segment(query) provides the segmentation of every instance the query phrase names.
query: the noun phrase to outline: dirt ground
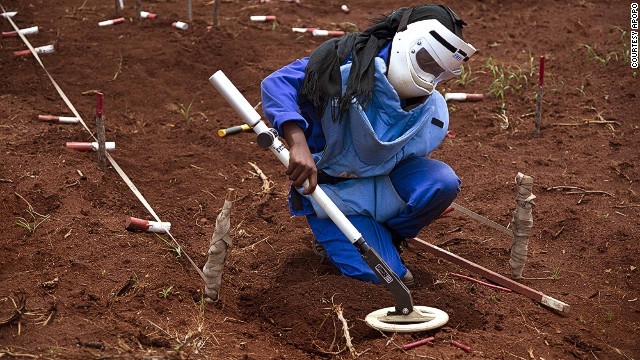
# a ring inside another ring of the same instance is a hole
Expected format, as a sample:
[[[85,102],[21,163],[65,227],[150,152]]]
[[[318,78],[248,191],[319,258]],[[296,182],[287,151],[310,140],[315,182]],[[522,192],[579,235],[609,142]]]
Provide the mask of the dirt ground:
[[[242,122],[207,79],[221,69],[253,105],[259,102],[259,82],[272,71],[308,54],[326,38],[292,32],[290,27],[320,27],[328,30],[366,28],[371,18],[417,2],[350,0],[350,13],[341,12],[341,1],[267,2],[221,1],[218,26],[212,27],[213,2],[194,0],[189,30],[175,30],[170,23],[187,18],[184,0],[142,1],[142,8],[159,16],[136,24],[132,0],[125,1],[125,23],[100,28],[97,22],[115,17],[113,1],[71,0],[0,0],[19,27],[39,26],[39,34],[27,36],[34,47],[56,43],[56,53],[40,55],[45,67],[93,132],[97,89],[105,94],[106,138],[117,143],[112,156],[161,219],[172,223],[171,231],[180,248],[166,235],[125,231],[127,217],[154,219],[114,168],[99,169],[96,153],[66,149],[66,141],[91,141],[91,134],[81,126],[38,122],[38,115],[73,115],[33,56],[16,57],[11,52],[27,48],[18,37],[0,40],[0,357],[56,359],[305,359],[352,358],[333,305],[341,305],[357,356],[363,359],[640,359],[639,255],[640,191],[638,79],[629,62],[629,3],[620,1],[460,1],[450,4],[468,23],[465,39],[479,49],[460,80],[439,85],[441,91],[486,94],[483,102],[450,104],[452,136],[432,156],[450,164],[464,181],[457,203],[506,226],[515,207],[514,179],[518,171],[533,177],[536,199],[528,259],[522,283],[572,306],[569,315],[560,315],[521,295],[499,291],[451,276],[454,272],[487,280],[411,246],[402,256],[416,277],[414,304],[442,308],[451,318],[444,328],[413,334],[387,334],[371,329],[362,321],[369,312],[395,304],[385,287],[346,278],[311,252],[312,237],[304,219],[290,217],[285,199],[289,184],[282,167],[270,151],[259,149],[251,132],[220,139],[216,130]],[[511,238],[455,211],[426,228],[418,237],[507,276]],[[200,267],[206,263],[209,241],[229,187],[237,190],[231,217],[233,248],[225,264],[220,301],[214,305],[202,302],[204,284],[187,257]],[[546,57],[541,136],[533,137],[539,55]],[[403,351],[401,345],[434,335],[435,343]],[[277,15],[277,22],[258,23],[249,21],[251,15]],[[267,175],[271,188],[265,191],[250,161]],[[0,31],[13,31],[8,20],[0,18]],[[451,345],[451,339],[467,345],[472,354]]]

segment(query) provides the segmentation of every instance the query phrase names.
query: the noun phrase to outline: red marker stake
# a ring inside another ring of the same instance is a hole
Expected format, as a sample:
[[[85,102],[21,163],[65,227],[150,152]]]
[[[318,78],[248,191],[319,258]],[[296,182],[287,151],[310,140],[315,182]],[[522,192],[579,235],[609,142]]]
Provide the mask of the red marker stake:
[[[106,168],[106,147],[105,149],[106,138],[105,127],[103,113],[103,106],[104,94],[99,91],[96,95],[96,116],[95,118],[97,131],[98,153],[99,165],[103,172]]]
[[[492,288],[508,292],[512,292],[512,290],[507,288],[495,285],[475,279],[464,275],[454,273],[450,273],[452,276],[464,279]]]
[[[425,344],[432,343],[435,339],[435,337],[429,337],[415,342],[403,345],[402,348],[404,350],[408,350],[412,348],[420,346]]]
[[[473,351],[470,347],[463,344],[459,342],[452,340],[451,339],[451,344],[463,350],[468,353],[470,353]]]
[[[535,127],[534,136],[540,136],[541,132],[540,128],[541,128],[542,104],[543,87],[544,77],[544,66],[545,58],[544,56],[540,56],[539,76],[539,80],[537,92],[537,99],[535,121]]]

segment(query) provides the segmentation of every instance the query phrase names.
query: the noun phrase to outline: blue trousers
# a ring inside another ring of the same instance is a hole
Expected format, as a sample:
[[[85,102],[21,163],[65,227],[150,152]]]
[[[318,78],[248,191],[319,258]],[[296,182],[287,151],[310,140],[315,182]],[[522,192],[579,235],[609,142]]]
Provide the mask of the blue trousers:
[[[415,237],[425,227],[442,214],[455,199],[459,191],[460,180],[452,169],[444,163],[427,157],[417,157],[404,160],[396,166],[389,176],[398,194],[407,204],[404,210],[397,216],[382,224],[367,216],[356,215],[347,217],[363,236],[365,240],[381,257],[399,277],[404,276],[407,270],[392,242],[392,234],[405,238]],[[343,275],[376,283],[381,282],[362,258],[356,248],[337,227],[330,218],[320,219],[314,214],[306,217],[318,243],[323,245],[331,262],[336,266]]]

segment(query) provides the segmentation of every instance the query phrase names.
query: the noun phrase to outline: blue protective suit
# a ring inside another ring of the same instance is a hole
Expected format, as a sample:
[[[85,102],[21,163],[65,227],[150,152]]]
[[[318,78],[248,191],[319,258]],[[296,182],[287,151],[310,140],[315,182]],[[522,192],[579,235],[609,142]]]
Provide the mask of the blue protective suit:
[[[388,46],[375,60],[375,86],[371,103],[364,110],[355,102],[341,122],[332,122],[331,109],[327,108],[322,119],[317,119],[309,102],[297,95],[304,79],[304,69],[309,59],[299,60],[273,73],[262,82],[262,98],[264,114],[281,135],[282,124],[287,121],[296,121],[304,131],[318,170],[336,178],[354,178],[333,184],[320,184],[322,188],[396,274],[402,277],[407,270],[392,242],[392,236],[407,238],[416,236],[420,230],[443,212],[456,198],[460,181],[449,166],[426,156],[442,142],[448,127],[448,112],[444,98],[436,91],[423,103],[408,111],[402,109],[401,101],[385,75]],[[294,207],[292,199],[297,196],[289,196],[292,215],[305,215],[317,241],[322,244],[333,264],[345,275],[363,280],[378,282],[376,275],[362,259],[357,250],[325,213],[308,195],[304,197],[301,206]],[[341,67],[344,91],[351,63],[347,63]]]

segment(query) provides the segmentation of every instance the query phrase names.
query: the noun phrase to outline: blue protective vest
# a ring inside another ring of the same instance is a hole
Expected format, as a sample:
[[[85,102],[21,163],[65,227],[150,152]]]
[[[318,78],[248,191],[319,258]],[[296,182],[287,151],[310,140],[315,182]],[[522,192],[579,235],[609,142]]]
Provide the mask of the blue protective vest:
[[[340,122],[333,122],[331,116],[331,107],[336,104],[328,104],[321,121],[327,144],[324,150],[313,155],[318,169],[334,177],[353,178],[358,180],[340,182],[332,185],[324,183],[321,187],[345,215],[361,215],[370,216],[382,223],[398,215],[405,208],[406,203],[396,192],[388,175],[401,160],[411,157],[427,155],[438,147],[446,135],[449,120],[446,102],[440,93],[434,91],[425,102],[408,111],[403,111],[398,95],[385,76],[386,65],[383,59],[375,57],[375,84],[371,102],[365,110],[355,101]],[[345,91],[351,63],[341,66],[342,88]],[[326,212],[308,195],[319,218],[327,217]]]

